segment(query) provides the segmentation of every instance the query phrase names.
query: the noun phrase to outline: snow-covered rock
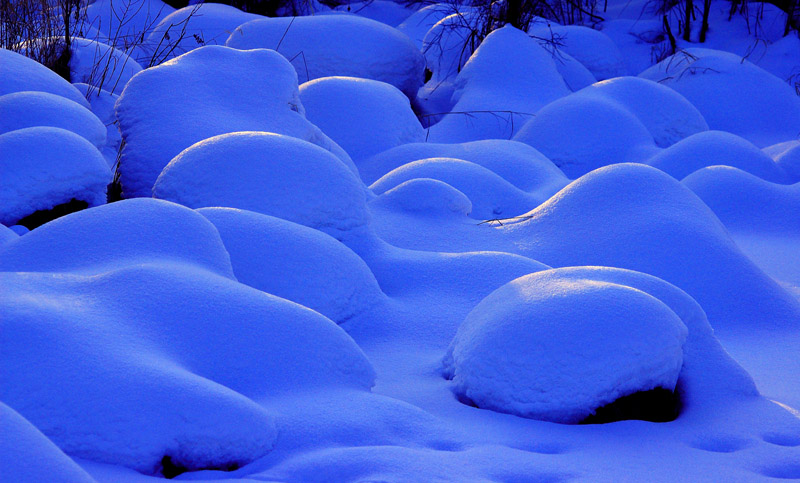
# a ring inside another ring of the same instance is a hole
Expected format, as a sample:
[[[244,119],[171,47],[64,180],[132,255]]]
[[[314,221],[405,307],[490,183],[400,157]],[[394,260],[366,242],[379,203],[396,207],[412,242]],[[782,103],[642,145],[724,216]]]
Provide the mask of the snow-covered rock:
[[[479,165],[497,174],[513,185],[525,191],[534,191],[556,185],[560,188],[567,183],[566,177],[553,163],[537,150],[526,144],[508,140],[482,140],[458,144],[430,143],[410,143],[391,149],[358,163],[358,168],[362,179],[367,183],[372,183],[382,176],[399,167],[411,162],[423,159],[439,157],[462,159]]]
[[[0,95],[23,91],[41,91],[61,96],[78,103],[85,107],[89,107],[88,102],[74,86],[46,67],[31,59],[10,50],[0,49]]]
[[[299,97],[296,73],[287,60],[274,51],[262,50],[243,51],[220,46],[206,46],[136,75],[126,87],[116,106],[120,130],[125,143],[120,164],[121,180],[125,197],[151,196],[154,181],[171,159],[196,142],[221,134],[239,131],[267,131],[293,136],[319,145],[332,152],[356,171],[348,155],[316,127],[306,120]]]
[[[319,128],[335,142],[345,150],[356,163],[360,160],[400,145],[424,141],[425,133],[410,105],[409,100],[405,95],[392,85],[378,81],[348,77],[326,77],[304,83],[298,88],[307,119]]]
[[[637,77],[619,77],[596,83],[581,91],[579,95],[594,96],[616,102],[637,117],[651,134],[659,147],[665,148],[693,134],[708,130],[708,125],[698,110],[688,101],[673,90],[660,84]]]
[[[159,22],[148,36],[143,46],[154,59],[156,64],[176,57],[202,46],[213,45],[224,45],[229,35],[241,24],[264,17],[255,14],[244,12],[232,6],[218,3],[199,3],[195,5],[190,5],[170,13]]]
[[[110,170],[102,155],[89,141],[79,135],[61,128],[40,126],[16,130],[0,135],[0,172],[4,173],[0,181],[0,223],[11,226],[19,220],[40,210],[48,210],[73,199],[86,202],[90,206],[102,204],[106,198],[106,186],[111,180]]]
[[[787,83],[737,55],[725,52],[699,48],[689,48],[670,57],[641,73],[641,77],[656,81],[677,91],[693,104],[701,113],[711,129],[731,132],[745,138],[760,148],[777,143],[797,139],[800,128],[800,98]]]
[[[302,82],[328,76],[349,76],[377,80],[394,85],[412,99],[422,84],[425,64],[422,54],[407,36],[380,22],[352,15],[324,15],[318,16],[269,18],[251,21],[236,28],[227,40],[226,45],[237,49],[267,48],[276,50],[290,60]]]
[[[281,219],[252,212],[228,208],[203,208],[198,211],[215,225],[230,256],[236,278],[242,283],[313,309],[340,324],[355,316],[359,315],[385,299],[373,275],[362,259],[340,242],[319,231]]]
[[[334,390],[367,391],[373,383],[374,370],[350,337],[333,322],[312,310],[240,284],[232,277],[207,269],[207,260],[225,257],[227,273],[232,272],[223,243],[212,223],[194,211],[157,199],[127,200],[63,217],[3,246],[4,254],[13,253],[14,270],[0,273],[4,289],[0,295],[2,398],[70,456],[127,467],[146,473],[158,473],[168,464],[189,470],[239,467],[269,452],[277,439],[276,414],[253,402],[304,392]],[[99,220],[106,231],[121,233],[118,239],[104,241],[124,247],[118,260],[111,249],[101,260],[85,260],[77,271],[75,257],[52,257],[46,273],[25,271],[26,263],[36,267],[42,246],[78,246],[93,235]],[[129,240],[124,235],[138,228],[143,213],[152,220],[140,238]],[[69,381],[70,390],[64,390],[64,381]]]
[[[545,105],[571,92],[556,68],[552,55],[526,34],[510,26],[506,26],[489,34],[470,58],[455,80],[452,111],[431,127],[428,139],[432,142],[443,142],[452,143],[473,141],[481,139],[507,139],[513,136],[532,115]]]
[[[656,154],[644,162],[669,174],[680,181],[695,171],[710,166],[721,165],[735,167],[768,181],[776,183],[789,183],[791,180],[780,165],[774,161],[770,157],[747,140],[728,132],[718,131],[708,131],[693,135]]]
[[[653,137],[645,126],[636,116],[616,102],[593,96],[584,96],[579,92],[548,104],[520,129],[514,140],[529,144],[544,154],[570,178],[577,178],[595,169],[606,165],[625,162],[642,162],[658,150]]]
[[[515,280],[496,290],[473,309],[459,328],[448,356],[455,392],[480,407],[536,419],[564,423],[577,423],[593,414],[595,410],[625,396],[658,388],[674,391],[683,362],[683,345],[687,335],[687,328],[678,316],[660,300],[634,287],[587,278],[562,276],[555,270],[535,273]]]
[[[64,97],[40,91],[21,91],[0,96],[0,135],[14,130],[38,126],[48,126],[61,128],[75,133],[84,138],[100,150],[106,144],[106,127],[91,111],[83,106]]]
[[[281,218],[324,231],[335,237],[340,237],[343,233],[366,226],[369,221],[364,186],[353,172],[332,154],[315,145],[292,137],[262,132],[239,132],[214,137],[193,145],[178,155],[164,169],[153,187],[153,197],[176,202],[192,208],[223,206],[248,210]]]
[[[552,39],[556,44],[553,48],[564,51],[583,65],[600,81],[629,74],[623,54],[610,38],[602,32],[591,28],[579,25],[559,25],[549,22],[545,23],[540,21],[534,23],[529,29],[529,33],[543,39]]]

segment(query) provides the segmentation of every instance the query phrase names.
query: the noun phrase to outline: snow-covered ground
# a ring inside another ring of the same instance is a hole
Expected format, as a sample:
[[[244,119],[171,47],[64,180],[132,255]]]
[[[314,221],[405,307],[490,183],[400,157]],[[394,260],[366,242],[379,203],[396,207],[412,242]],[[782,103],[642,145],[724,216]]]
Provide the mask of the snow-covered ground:
[[[0,49],[0,478],[9,482],[152,482],[166,477],[198,481],[763,481],[800,478],[800,39],[777,6],[753,2],[731,16],[729,1],[712,0],[706,41],[701,44],[699,16],[686,42],[678,30],[682,4],[661,15],[646,0],[612,1],[595,11],[604,19],[570,25],[535,17],[526,32],[507,25],[477,39],[484,13],[478,4],[409,5],[377,0],[330,6],[315,1],[287,3],[278,12],[305,16],[266,17],[222,4],[193,4],[177,10],[158,0],[95,0],[82,9],[87,25],[71,45],[70,81],[16,52]],[[675,53],[664,30],[665,18],[675,30]]]

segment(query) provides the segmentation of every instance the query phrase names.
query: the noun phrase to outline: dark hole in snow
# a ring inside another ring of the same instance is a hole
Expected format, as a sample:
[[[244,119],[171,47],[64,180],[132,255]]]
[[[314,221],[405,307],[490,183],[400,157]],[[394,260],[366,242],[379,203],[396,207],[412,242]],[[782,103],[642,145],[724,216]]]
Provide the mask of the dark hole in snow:
[[[427,68],[426,68],[424,72],[424,82],[426,83],[431,80],[433,74],[431,70]]]
[[[653,422],[669,422],[675,420],[680,412],[680,398],[676,392],[659,387],[648,391],[642,391],[622,397],[611,403],[597,409],[594,414],[582,420],[579,424],[600,424],[626,420],[641,420]]]
[[[174,463],[169,455],[165,455],[161,461],[162,468],[161,472],[164,477],[168,479],[172,479],[181,474],[190,471],[194,471],[196,470],[190,470],[183,466],[184,465]],[[235,471],[241,467],[240,463],[233,462],[226,465],[214,466],[215,467],[199,468],[196,471],[208,470],[227,471]]]
[[[31,230],[46,223],[62,216],[88,208],[88,203],[81,200],[73,199],[68,202],[58,205],[48,210],[39,210],[19,220],[16,224],[21,225]]]

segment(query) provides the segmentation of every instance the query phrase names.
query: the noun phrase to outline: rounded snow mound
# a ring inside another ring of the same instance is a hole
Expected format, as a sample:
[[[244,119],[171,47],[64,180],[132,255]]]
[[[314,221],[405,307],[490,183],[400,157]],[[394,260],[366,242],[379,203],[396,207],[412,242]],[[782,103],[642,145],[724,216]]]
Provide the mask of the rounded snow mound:
[[[423,46],[423,42],[426,35],[431,28],[441,20],[456,12],[454,6],[443,4],[432,4],[420,9],[409,16],[400,23],[396,28],[401,32],[405,34],[416,44],[418,48],[424,52]],[[463,5],[458,7],[459,10],[464,9]]]
[[[481,166],[471,162],[452,158],[431,158],[412,162],[393,170],[374,183],[369,187],[377,194],[381,194],[409,180],[423,178],[436,179],[448,184],[465,195],[472,202],[472,216],[479,219],[509,218],[524,213],[547,199],[538,199],[533,195],[520,190],[496,174]]]
[[[148,198],[120,201],[64,216],[42,226],[0,249],[0,271],[58,272],[63,271],[85,274],[99,273],[119,265],[149,262],[169,261],[197,266],[223,277],[234,279],[229,257],[214,226],[195,212],[173,203]],[[186,238],[186,233],[191,233],[191,238]]]
[[[70,131],[55,127],[31,127],[0,134],[0,172],[4,174],[0,180],[0,223],[10,226],[29,215],[41,210],[48,210],[75,199],[91,206],[105,203],[107,185],[111,180],[111,173],[105,160],[98,150],[86,139]]]
[[[773,159],[784,171],[790,179],[792,183],[800,182],[800,141],[790,141],[782,143],[765,148],[765,152],[770,155]]]
[[[121,180],[125,197],[151,196],[153,186],[158,176],[171,159],[196,142],[221,134],[240,131],[266,131],[292,136],[318,145],[332,152],[355,172],[355,167],[346,153],[305,118],[299,97],[296,73],[287,60],[274,51],[262,50],[242,51],[220,46],[206,46],[138,74],[128,83],[116,106],[116,113],[125,143],[120,164]]]
[[[393,170],[410,162],[422,159],[440,157],[462,159],[479,165],[495,173],[523,191],[533,191],[552,186],[562,186],[567,182],[567,178],[553,163],[537,150],[526,144],[508,140],[482,140],[459,144],[427,143],[411,143],[396,147],[360,162],[358,168],[362,178],[367,183],[371,183]]]
[[[101,149],[102,153],[111,167],[114,168],[119,154],[122,140],[114,110],[115,104],[119,96],[87,84],[83,83],[72,84],[81,91],[90,103],[92,113],[98,118],[105,127],[106,131],[106,140]]]
[[[281,218],[324,231],[335,237],[368,224],[369,220],[364,186],[356,176],[334,155],[315,145],[292,137],[262,132],[239,132],[214,137],[193,145],[178,155],[164,169],[153,187],[153,197],[176,202],[192,208],[221,206],[243,209]]]
[[[702,115],[689,101],[673,90],[658,83],[637,77],[619,77],[596,83],[582,90],[579,95],[595,96],[616,102],[636,116],[650,132],[659,147],[667,147],[693,134],[708,130],[708,126]]]
[[[627,162],[640,162],[648,158],[658,149],[651,134],[643,123],[631,112],[614,101],[583,95],[579,92],[548,104],[520,129],[514,140],[526,143],[543,153],[570,178],[577,178],[597,168],[611,164]]]
[[[423,81],[425,61],[421,53],[409,38],[392,27],[370,19],[348,15],[323,15],[316,16],[268,18],[251,21],[236,28],[226,42],[227,46],[239,49],[267,48],[277,50],[293,63],[300,80],[304,82],[322,77],[337,76],[359,77],[381,81],[395,86],[412,100]]]
[[[786,185],[773,183],[736,168],[725,166],[713,166],[695,172],[684,179],[683,183],[702,199],[731,232],[746,232],[757,231],[763,233],[773,233],[785,236],[800,233],[800,184]]]
[[[396,28],[400,24],[407,18],[414,13],[414,10],[394,1],[386,0],[366,0],[364,1],[354,1],[341,4],[335,7],[331,12],[345,12],[350,13],[377,21]]]
[[[77,89],[57,74],[41,64],[20,54],[4,49],[0,49],[0,95],[23,91],[39,91],[46,92],[64,97],[78,103],[87,108],[89,104]]]
[[[16,239],[21,235],[15,231],[15,230],[4,225],[0,224],[0,246],[12,241]]]
[[[67,262],[62,269],[43,273],[26,269],[38,267],[41,250],[16,253],[14,270],[0,273],[0,300],[0,368],[3,374],[0,399],[14,408],[70,456],[132,468],[145,473],[165,472],[170,467],[189,470],[238,468],[268,453],[277,439],[276,413],[256,403],[306,391],[368,391],[374,382],[374,370],[354,341],[338,326],[317,312],[242,284],[233,279],[229,262],[222,275],[216,265],[227,253],[215,228],[205,217],[187,208],[157,200],[128,200],[65,217],[71,238],[60,229],[27,234],[42,247],[61,247],[64,239],[106,238],[101,220],[131,227],[119,234],[120,258],[115,260],[113,249],[95,265],[102,270],[71,270]],[[162,217],[160,238],[124,239],[137,227],[138,216],[149,209],[155,213],[143,222],[147,232],[155,217]],[[125,241],[140,247],[140,256],[124,245]],[[70,391],[63,391],[63,381],[70,381]],[[208,262],[208,253],[219,258]]]
[[[510,26],[506,26],[489,34],[469,59],[456,78],[452,100],[455,104],[449,113],[430,128],[429,141],[453,143],[473,141],[481,139],[508,139],[538,110],[552,101],[571,93],[557,69],[551,54],[525,33]]]
[[[85,83],[118,95],[133,76],[142,70],[141,66],[124,52],[98,41],[76,37],[71,39],[71,55],[69,65],[72,83]]]
[[[474,308],[460,327],[451,346],[452,377],[455,393],[480,407],[530,418],[562,423],[578,423],[595,413],[597,409],[625,396],[658,388],[674,391],[683,363],[683,347],[688,330],[677,314],[657,298],[630,286],[568,275],[561,276],[558,270],[550,270],[521,277],[497,289]]]
[[[50,481],[64,483],[92,483],[96,481],[66,455],[35,427],[18,413],[0,401],[0,433],[4,435],[0,442],[0,469],[6,481],[22,482],[27,481]]]
[[[348,77],[327,77],[310,81],[301,85],[299,89],[300,99],[305,109],[307,119],[318,127],[349,154],[356,163],[362,159],[403,144],[421,142],[425,140],[425,133],[410,105],[408,98],[394,86],[378,81]]]
[[[763,147],[797,138],[800,131],[800,99],[789,84],[739,56],[725,52],[699,48],[690,48],[671,56],[641,73],[640,77],[656,81],[675,90],[682,95],[700,111],[711,129],[731,132],[745,138],[759,147]]]
[[[106,142],[106,127],[93,113],[82,105],[61,96],[39,91],[21,91],[0,96],[0,134],[24,128],[39,126],[48,126],[60,128],[73,132],[84,138],[96,147],[101,148]]]
[[[148,36],[143,46],[157,64],[206,45],[223,45],[232,31],[241,24],[264,17],[252,13],[248,13],[232,6],[218,3],[198,3],[171,12],[159,22]]]
[[[537,22],[529,30],[529,34],[545,39],[553,39],[557,45],[556,49],[562,50],[574,58],[584,66],[600,81],[629,74],[624,57],[618,47],[606,34],[588,27],[576,25],[568,25],[564,26],[548,22],[545,26],[543,22]]]
[[[385,192],[377,198],[370,202],[370,206],[380,206],[395,210],[435,217],[459,215],[468,216],[472,211],[472,204],[469,198],[463,193],[445,182],[436,179],[426,178],[414,178],[399,184]]]
[[[658,153],[646,161],[646,163],[663,171],[679,180],[702,168],[719,165],[730,166],[740,169],[768,181],[778,183],[790,183],[790,179],[779,164],[772,160],[769,156],[745,139],[730,133],[721,131],[706,131],[691,136]]]
[[[261,214],[229,208],[203,208],[198,211],[215,225],[230,256],[235,276],[240,282],[260,290],[292,301],[313,309],[340,324],[355,316],[362,314],[385,298],[372,273],[363,260],[343,244],[322,232],[284,220]]]

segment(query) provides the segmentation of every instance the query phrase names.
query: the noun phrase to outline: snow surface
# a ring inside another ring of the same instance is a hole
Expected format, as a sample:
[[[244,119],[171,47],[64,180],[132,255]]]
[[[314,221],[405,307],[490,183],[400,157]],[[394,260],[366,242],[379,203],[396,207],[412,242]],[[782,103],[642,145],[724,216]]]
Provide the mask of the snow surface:
[[[61,96],[78,103],[85,107],[89,107],[87,101],[75,87],[52,71],[35,61],[17,53],[4,49],[0,49],[0,95],[23,91],[41,91]]]
[[[101,151],[109,164],[113,168],[116,163],[118,155],[121,149],[122,138],[118,126],[118,122],[115,114],[114,107],[119,96],[87,84],[80,83],[72,84],[81,91],[89,102],[92,112],[104,125],[106,129],[106,144],[102,146]]]
[[[269,18],[255,20],[240,26],[231,33],[225,45],[238,49],[264,48],[277,50],[293,63],[300,80],[304,82],[322,77],[337,76],[359,77],[381,81],[394,85],[410,98],[414,97],[422,82],[425,62],[422,55],[407,36],[388,26],[377,21],[350,15],[324,15],[318,16]]]
[[[365,226],[369,221],[364,188],[357,176],[332,154],[315,145],[292,137],[262,132],[239,132],[213,137],[192,145],[177,156],[166,166],[153,187],[153,196],[195,208],[221,206],[237,208],[278,217],[327,232],[335,237],[341,237],[343,233]]]
[[[550,40],[555,43],[558,50],[566,53],[575,59],[593,74],[597,80],[601,81],[630,74],[625,63],[623,55],[610,38],[602,32],[588,27],[577,25],[559,25],[549,22],[538,21],[533,23],[528,33],[542,39]]]
[[[325,77],[302,84],[299,89],[301,101],[305,109],[306,118],[320,129],[347,152],[356,164],[360,160],[400,145],[424,141],[425,133],[410,105],[408,98],[394,86],[378,81],[348,77]]]
[[[56,127],[37,126],[0,134],[0,171],[3,175],[0,181],[0,223],[11,226],[17,221],[39,210],[48,210],[58,205],[68,202],[74,198],[94,206],[104,203],[106,198],[106,186],[111,180],[111,174],[106,162],[98,150],[86,139],[70,131]]]
[[[298,92],[297,78],[293,68],[284,58],[273,51],[261,50],[242,51],[220,46],[206,46],[136,75],[126,87],[116,105],[116,114],[125,144],[120,165],[124,196],[149,196],[158,175],[171,159],[196,142],[221,134],[239,131],[263,131],[284,134],[315,143],[332,152],[355,170],[348,155],[317,128],[306,120]],[[206,116],[210,104],[214,106],[214,116]],[[246,95],[229,95],[234,93],[250,93]]]
[[[86,83],[110,92],[119,95],[131,77],[142,70],[141,66],[132,58],[122,51],[100,42],[77,37],[72,39],[71,48],[71,55],[69,64],[71,81],[75,83]]]

